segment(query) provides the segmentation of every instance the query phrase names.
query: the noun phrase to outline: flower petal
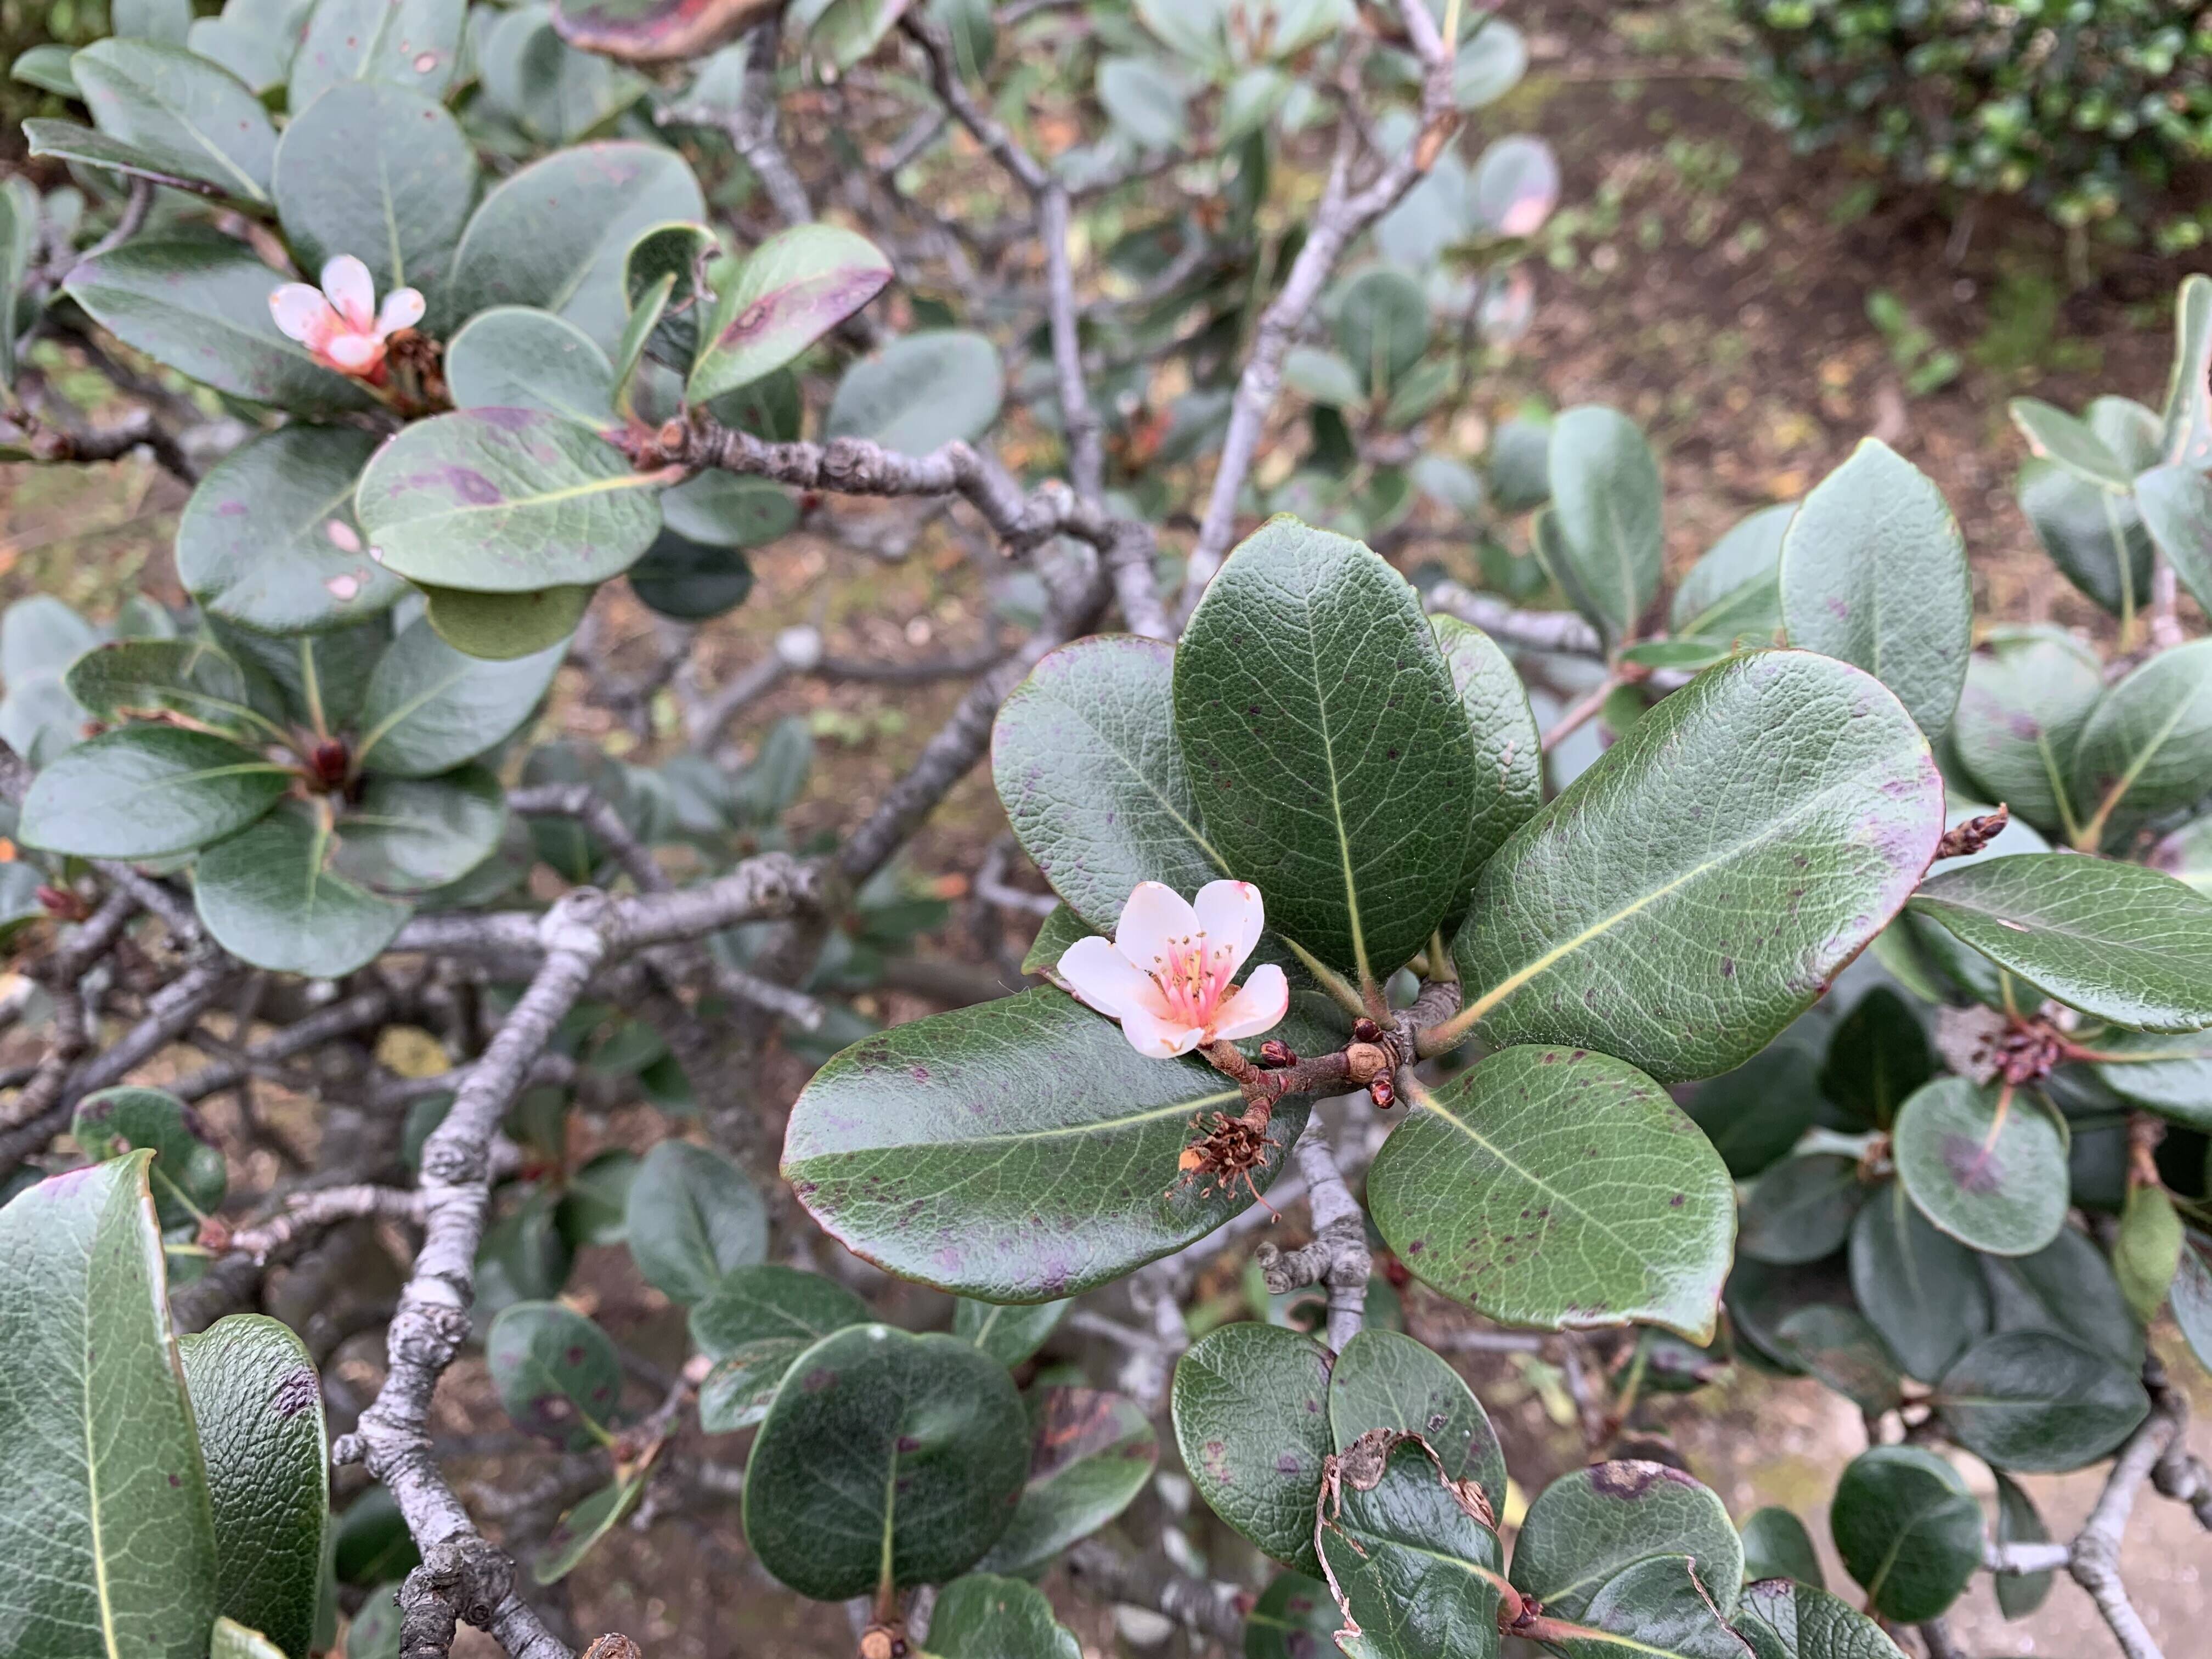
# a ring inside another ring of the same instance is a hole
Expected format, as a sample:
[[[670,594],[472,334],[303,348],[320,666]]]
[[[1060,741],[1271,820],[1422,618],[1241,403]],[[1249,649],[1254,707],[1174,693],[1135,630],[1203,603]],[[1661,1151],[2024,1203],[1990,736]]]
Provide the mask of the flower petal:
[[[363,262],[353,255],[337,255],[326,263],[321,273],[321,286],[331,304],[356,332],[367,333],[373,330],[376,319],[373,277]]]
[[[426,310],[425,297],[416,289],[400,287],[387,295],[377,316],[374,332],[380,339],[401,329],[411,327],[420,321]]]
[[[270,308],[276,326],[286,337],[318,349],[343,324],[321,290],[303,283],[285,283],[276,288],[270,295]]]
[[[1243,984],[1229,993],[1223,1000],[1213,1025],[1213,1035],[1218,1040],[1237,1041],[1262,1034],[1279,1023],[1287,1012],[1288,988],[1283,969],[1270,963],[1258,967]]]
[[[1232,975],[1250,955],[1265,925],[1264,905],[1258,887],[1244,881],[1222,880],[1207,884],[1198,891],[1194,909],[1199,923],[1206,934],[1207,967],[1215,966],[1215,951],[1226,944],[1233,953],[1224,969]]]
[[[343,330],[333,334],[322,348],[322,355],[331,363],[347,374],[357,375],[366,374],[377,367],[386,355],[382,341],[374,336]]]
[[[1115,931],[1114,945],[1127,958],[1146,972],[1172,973],[1171,958],[1177,951],[1189,948],[1182,942],[1193,939],[1200,925],[1190,904],[1164,884],[1146,880],[1134,887],[1121,914]]]
[[[1054,966],[1055,977],[1081,1000],[1099,1012],[1116,1018],[1123,1018],[1125,1009],[1136,1008],[1164,1014],[1164,1005],[1155,982],[1103,937],[1087,936],[1069,946]]]
[[[1121,1018],[1121,1030],[1132,1047],[1142,1054],[1156,1058],[1169,1058],[1192,1051],[1205,1039],[1204,1030],[1183,1025],[1179,1020],[1164,1018],[1140,1006],[1127,1011]]]

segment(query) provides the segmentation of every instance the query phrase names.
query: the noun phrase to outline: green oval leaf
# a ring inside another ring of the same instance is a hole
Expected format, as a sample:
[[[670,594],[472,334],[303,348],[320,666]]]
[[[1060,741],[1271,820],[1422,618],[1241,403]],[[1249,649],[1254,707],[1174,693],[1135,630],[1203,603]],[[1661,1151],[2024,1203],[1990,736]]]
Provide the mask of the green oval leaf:
[[[1735,1628],[1749,1643],[1757,1659],[1904,1659],[1900,1650],[1877,1624],[1815,1584],[1770,1581],[1747,1586],[1735,1618]]]
[[[881,1583],[896,1586],[950,1579],[978,1560],[1006,1528],[1024,1478],[1027,1437],[1019,1398],[1005,1368],[954,1337],[917,1336],[874,1323],[840,1331],[816,1344],[794,1364],[759,1431],[747,1468],[743,1505],[747,1540],[763,1567],[788,1587],[819,1601],[869,1594]]]
[[[897,1274],[981,1299],[1006,1302],[1060,1298],[1109,1281],[1208,1233],[1249,1203],[1244,1188],[1202,1195],[1177,1164],[1197,1116],[1241,1110],[1241,1094],[1224,1079],[1196,1059],[1155,1060],[1134,1052],[1115,1024],[1054,988],[1039,988],[975,1007],[914,1021],[854,1044],[818,1070],[791,1112],[781,1170],[815,1218],[849,1249]],[[1310,1103],[1295,1096],[1279,1104],[1267,1130],[1267,1157],[1253,1178],[1264,1192],[1306,1119]]]
[[[738,548],[702,544],[666,528],[626,574],[633,592],[642,604],[662,615],[686,622],[706,621],[734,609],[750,595],[756,580],[750,562]]]
[[[0,1594],[10,1608],[11,1644],[25,1653],[126,1652],[155,1659],[204,1659],[217,1604],[217,1556],[210,1498],[166,1308],[161,1242],[146,1181],[150,1153],[137,1153],[39,1182],[0,1208],[0,1507],[19,1539],[0,1566]]]
[[[380,1485],[369,1486],[338,1516],[332,1569],[339,1583],[366,1587],[404,1577],[421,1559],[401,1511],[387,1489]]]
[[[855,1294],[823,1276],[772,1262],[736,1266],[720,1274],[709,1292],[693,1304],[689,1319],[692,1340],[702,1352],[717,1360],[737,1356],[761,1343],[773,1341],[796,1343],[792,1353],[842,1328],[869,1322],[868,1308]],[[725,1210],[717,1212],[726,1244],[744,1243],[730,1236],[738,1218]],[[684,1194],[663,1192],[663,1199],[681,1211],[695,1208]],[[701,1237],[707,1237],[708,1225],[702,1219]]]
[[[1297,1573],[1284,1571],[1273,1575],[1245,1620],[1243,1653],[1246,1659],[1316,1659],[1328,1652],[1328,1644],[1343,1621],[1325,1583]]]
[[[1313,1541],[1315,1506],[1320,1494],[1323,1461],[1335,1450],[1325,1409],[1331,1370],[1328,1352],[1310,1338],[1281,1327],[1241,1322],[1219,1327],[1193,1345],[1176,1364],[1170,1400],[1174,1429],[1183,1464],[1207,1508],[1265,1553],[1301,1572],[1319,1572]]]
[[[1759,1581],[1780,1578],[1821,1589],[1826,1581],[1816,1548],[1803,1522],[1790,1510],[1769,1504],[1746,1517],[1740,1528],[1745,1547],[1744,1577],[1747,1586],[1739,1613],[1757,1617]]]
[[[775,541],[795,528],[799,515],[797,503],[781,486],[714,470],[698,475],[667,490],[661,498],[664,520],[668,529],[692,541],[712,547],[750,548]],[[637,580],[637,568],[633,567],[632,580]]]
[[[1090,929],[1110,934],[1132,890],[1141,880],[1158,880],[1185,896],[1229,873],[1226,863],[1205,835],[1175,732],[1171,710],[1173,647],[1134,635],[1101,635],[1078,641],[1046,656],[1003,702],[993,726],[993,777],[1012,828],[1025,853]]]
[[[1083,1649],[1073,1632],[1055,1621],[1050,1602],[1034,1586],[1014,1579],[978,1572],[962,1577],[944,1589],[931,1615],[929,1631],[921,1651],[924,1659],[1082,1659]]]
[[[258,99],[230,74],[183,46],[146,40],[109,39],[97,41],[73,55],[70,71],[101,135],[145,156],[167,178],[191,180],[234,198],[258,204],[269,202],[270,173],[277,143],[276,131]]]
[[[1157,1437],[1141,1409],[1123,1395],[1085,1388],[1054,1388],[1033,1391],[1028,1401],[1031,1431],[1029,1472],[1012,1522],[978,1566],[986,1571],[1026,1574],[1044,1566],[1063,1549],[1103,1527],[1122,1512],[1151,1480],[1158,1458]]]
[[[209,733],[167,726],[134,725],[103,734],[65,752],[39,773],[23,802],[15,836],[27,845],[88,857],[140,859],[190,851],[234,832],[258,818],[286,791],[289,770],[228,739]]]
[[[1370,1429],[1384,1428],[1419,1435],[1434,1453],[1444,1474],[1454,1480],[1474,1480],[1483,1489],[1495,1513],[1504,1513],[1507,1478],[1504,1455],[1490,1421],[1473,1391],[1449,1363],[1419,1342],[1395,1332],[1370,1328],[1355,1334],[1339,1356],[1332,1373],[1328,1402],[1331,1431],[1340,1451]]]
[[[2086,483],[2050,463],[2031,459],[2021,467],[2017,491],[2018,502],[2051,562],[2081,591],[2110,614],[2139,613],[2148,599],[2155,551],[2136,500]]]
[[[362,700],[355,763],[367,772],[399,777],[428,777],[443,773],[493,748],[519,729],[543,697],[566,652],[558,646],[511,661],[493,662],[465,655],[445,642],[427,622],[419,621],[403,632],[377,659]]]
[[[290,1659],[307,1659],[313,1635],[328,1508],[328,1444],[319,1379],[304,1342],[280,1321],[258,1315],[232,1315],[179,1341],[183,1370],[201,1443],[216,1529],[219,1607],[226,1616],[261,1634]]]
[[[1634,1563],[1655,1557],[1687,1557],[1723,1614],[1734,1607],[1742,1580],[1743,1543],[1717,1497],[1694,1480],[1667,1466],[1642,1461],[1615,1461],[1571,1472],[1547,1486],[1530,1505],[1516,1542],[1510,1580],[1518,1590],[1541,1601],[1553,1616],[1577,1621],[1585,1617],[1602,1587]]]
[[[82,708],[101,720],[121,725],[135,716],[157,720],[172,714],[198,726],[216,727],[252,741],[283,735],[253,704],[255,698],[238,665],[204,637],[186,639],[133,639],[108,641],[78,658],[64,676],[64,686]]]
[[[1933,1399],[1947,1429],[1957,1442],[1996,1467],[2018,1472],[2057,1472],[2077,1468],[2110,1454],[2149,1413],[2149,1400],[2137,1376],[2112,1358],[2057,1335],[2022,1330],[1990,1336],[1966,1351],[1939,1382]]]
[[[1553,536],[1546,554],[1558,556],[1553,574],[1571,602],[1614,643],[1631,635],[1656,592],[1662,556],[1662,485],[1656,459],[1641,430],[1624,415],[1597,404],[1565,410],[1552,423],[1548,455]]]
[[[643,78],[603,56],[575,51],[562,41],[554,27],[552,6],[542,3],[520,5],[495,16],[473,40],[477,63],[479,86],[488,106],[509,118],[528,136],[547,144],[569,143],[605,125],[638,100],[648,87]]]
[[[2120,495],[2131,489],[2136,470],[2119,456],[2088,423],[2043,400],[2031,398],[2015,398],[2007,404],[2011,419],[2026,440],[2032,453],[2083,481]]]
[[[355,429],[295,422],[253,439],[216,463],[198,485],[178,524],[175,553],[179,579],[204,608],[234,623],[273,635],[339,628],[386,609],[406,591],[404,583],[369,558],[353,508],[356,483],[377,443],[373,434]]]
[[[1816,1304],[1796,1311],[1783,1321],[1776,1333],[1798,1366],[1869,1414],[1878,1417],[1903,1403],[1899,1370],[1879,1334],[1862,1314],[1849,1309]]]
[[[1778,572],[1783,538],[1796,506],[1786,502],[1756,510],[1735,524],[1684,575],[1669,604],[1669,629],[1677,636],[1771,645],[1782,629]]]
[[[1534,814],[1542,802],[1542,757],[1540,736],[1525,689],[1509,657],[1486,633],[1454,617],[1437,615],[1430,620],[1475,742],[1478,761],[1471,790],[1473,827],[1463,857],[1462,895],[1454,913],[1467,902],[1482,867],[1510,835]]]
[[[290,802],[201,854],[193,884],[198,915],[218,943],[255,966],[317,978],[337,978],[363,965],[384,950],[412,913],[409,903],[375,894],[333,872],[336,845],[326,817],[313,806]]]
[[[2149,535],[2191,595],[2203,605],[2212,595],[2212,488],[2202,473],[2186,465],[2170,464],[2148,470],[2134,480],[2134,498]]]
[[[318,0],[291,67],[287,107],[296,114],[308,111],[326,88],[343,81],[362,81],[398,86],[432,100],[443,98],[459,68],[466,6],[464,0]]]
[[[1993,1471],[1997,1493],[1996,1542],[2001,1546],[2014,1543],[2043,1543],[2050,1541],[2049,1534],[2027,1493],[2014,1480],[2001,1472]],[[1995,1575],[1993,1587],[2001,1610],[2008,1620],[2021,1620],[2035,1611],[2046,1597],[2056,1574],[2048,1572]]]
[[[1650,1556],[1630,1565],[1599,1588],[1583,1616],[1587,1625],[1560,1644],[1571,1659],[1742,1659],[1747,1644],[1724,1623],[1695,1560],[1683,1555]]]
[[[678,1140],[659,1142],[647,1154],[630,1188],[628,1209],[628,1246],[644,1279],[674,1301],[687,1305],[705,1302],[734,1270],[762,1262],[768,1247],[768,1212],[757,1192],[733,1164],[708,1149]],[[796,1334],[763,1331],[759,1334]]]
[[[2066,1336],[2080,1345],[2112,1356],[2132,1372],[2140,1371],[2144,1349],[2144,1333],[2128,1309],[2105,1253],[2083,1233],[2068,1225],[2043,1250],[2013,1259],[1985,1255],[1980,1260],[1991,1298],[1993,1328],[1999,1332],[2035,1330]]]
[[[504,830],[507,816],[503,792],[495,775],[473,766],[434,779],[409,780],[379,777],[365,780],[358,800],[348,805],[337,822],[337,842],[331,866],[337,873],[382,893],[416,896],[459,880],[492,855]]]
[[[1899,1115],[1892,1144],[1900,1180],[1917,1207],[1942,1230],[1976,1249],[2002,1255],[2027,1255],[2046,1246],[2063,1224],[2068,1202],[2067,1143],[2063,1121],[2034,1093],[1976,1085],[1970,1079],[1946,1076],[1917,1090]]]
[[[678,152],[657,144],[605,141],[563,149],[526,167],[489,191],[468,222],[445,285],[425,325],[448,337],[461,321],[492,306],[531,306],[554,312],[578,326],[605,351],[611,351],[623,334],[629,313],[622,272],[628,247],[641,232],[669,220],[701,220],[706,209],[697,181]]]
[[[1819,1085],[1820,1095],[1846,1115],[1852,1127],[1887,1129],[1905,1099],[1936,1073],[1936,1064],[1919,1017],[1904,999],[1885,986],[1877,986],[1860,999],[1832,1030],[1825,1055]]]
[[[1820,1101],[1814,1058],[1803,1048],[1787,1042],[1772,1045],[1737,1068],[1700,1085],[1685,1109],[1723,1158],[1731,1176],[1741,1181],[1759,1175],[1785,1156],[1819,1118]]]
[[[416,584],[425,601],[424,617],[440,639],[465,656],[490,663],[507,663],[562,648],[578,628],[598,589],[592,584],[559,586],[524,593],[489,593]]]
[[[2005,802],[2013,814],[2051,834],[2069,833],[2086,807],[2071,795],[2071,761],[2079,733],[2104,691],[2101,662],[2092,650],[2060,629],[2022,629],[1999,630],[1971,658],[1952,735],[1960,759],[1989,799]]]
[[[659,527],[658,475],[637,472],[618,449],[567,419],[537,410],[495,408],[440,416],[410,425],[377,452],[359,481],[356,505],[374,558],[400,574],[447,587],[498,593],[528,592],[559,585],[595,582],[620,573],[650,545]]]
[[[1486,867],[1453,951],[1470,1000],[1454,1026],[1477,1030],[1495,1047],[1536,1041],[1586,1045],[1630,1060],[1664,1083],[1710,1075],[1741,1065],[1811,1004],[1909,896],[1941,835],[1943,787],[1924,741],[1893,696],[1849,665],[1798,652],[1759,652],[1730,659],[1661,702],[1565,792],[1515,835]]]
[[[1928,880],[1911,901],[1913,911],[1935,921],[1977,951],[2057,1000],[2124,1027],[2164,1031],[2192,1030],[2212,1025],[2212,900],[2168,875],[2136,866],[2060,853],[2011,856],[1957,866]]]
[[[1957,1472],[1937,1455],[1918,1447],[1884,1445],[1855,1458],[1838,1482],[1830,1513],[1831,1531],[1845,1566],[1866,1591],[1872,1609],[1899,1623],[1916,1623],[1941,1615],[1961,1593],[1981,1562],[1984,1537],[1982,1511]]]
[[[867,240],[847,229],[817,223],[794,227],[768,238],[732,273],[726,269],[716,276],[717,303],[686,390],[692,403],[705,402],[749,384],[794,360],[803,350],[863,307],[888,285],[894,273],[889,259]],[[660,218],[702,218],[703,209],[661,215]]]
[[[1852,1289],[1862,1311],[1912,1377],[1932,1384],[1966,1348],[1990,1331],[1994,1316],[1976,1253],[1934,1226],[1911,1200],[1901,1181],[1886,1183],[1860,1211],[1851,1228],[1849,1263]]]
[[[404,285],[430,295],[445,280],[477,192],[475,156],[458,123],[437,101],[393,85],[349,82],[334,86],[291,120],[276,152],[274,191],[280,222],[302,270],[317,273],[331,257],[351,254],[368,265],[379,298]]]
[[[1403,1441],[1389,1449],[1379,1481],[1364,1490],[1349,1480],[1341,1484],[1335,1503],[1324,1498],[1319,1533],[1321,1547],[1342,1597],[1346,1627],[1360,1631],[1358,1652],[1381,1659],[1420,1659],[1449,1653],[1457,1659],[1495,1659],[1499,1640],[1498,1617],[1503,1549],[1494,1531],[1467,1513],[1419,1445]]]
[[[498,307],[478,313],[451,340],[445,368],[455,406],[462,410],[510,408],[532,410],[562,417],[595,433],[619,425],[614,411],[614,374],[605,351],[582,330],[550,312],[524,307]]]
[[[2125,836],[2151,814],[2193,803],[2204,793],[2204,780],[2212,774],[2212,640],[2199,640],[2156,653],[2106,692],[2082,726],[2073,759],[2075,797],[2085,815],[2085,832],[2099,831],[2112,838]]]
[[[828,413],[824,435],[866,438],[908,455],[924,455],[951,441],[973,441],[989,429],[1000,412],[1004,377],[996,347],[983,335],[959,330],[938,330],[908,335],[894,341],[874,357],[853,364],[839,384]]]
[[[963,1297],[955,1299],[953,1334],[1011,1368],[1034,1354],[1058,1327],[1070,1304],[1065,1301],[1022,1305],[995,1304]]]
[[[1492,1054],[1422,1099],[1378,1153],[1369,1175],[1368,1200],[1375,1224],[1415,1276],[1502,1322],[1564,1328],[1653,1322],[1702,1342],[1711,1335],[1734,1231],[1734,1194],[1724,1166],[1695,1126],[1648,1076],[1605,1054],[1522,1046]]]
[[[1743,1207],[1740,1249],[1750,1258],[1784,1265],[1796,1265],[1820,1260],[1842,1248],[1868,1193],[1855,1158],[1832,1153],[1812,1153],[1785,1158],[1765,1173],[1754,1186]]]
[[[543,1585],[558,1582],[575,1568],[603,1537],[626,1516],[645,1489],[648,1470],[641,1467],[626,1479],[620,1477],[583,1499],[559,1520],[531,1563],[532,1581]]]
[[[1942,495],[1925,476],[1878,440],[1869,438],[1805,499],[1786,532],[1778,580],[1790,643],[1856,665],[1887,684],[1931,738],[1948,728],[1964,681],[1972,624],[1972,597],[1963,539]]]
[[[313,0],[226,0],[220,17],[194,17],[188,27],[185,41],[193,52],[227,69],[259,98],[283,86]]]
[[[163,1229],[192,1227],[218,1209],[228,1188],[227,1167],[221,1148],[210,1136],[197,1113],[166,1090],[124,1085],[89,1094],[76,1105],[70,1130],[87,1158],[103,1162],[142,1149],[155,1154],[147,1178]]]
[[[278,332],[270,311],[269,295],[284,279],[241,244],[155,236],[141,237],[77,264],[64,287],[97,322],[123,342],[217,392],[307,416],[356,411],[374,407],[374,400],[360,384],[319,363],[305,347]]]
[[[485,1344],[485,1364],[501,1404],[516,1426],[568,1450],[580,1451],[609,1443],[619,1405],[622,1376],[620,1361],[613,1343],[597,1324],[557,1303],[521,1300],[504,1308],[491,1323]]]
[[[2122,1098],[2191,1127],[2212,1133],[2212,1033],[2138,1033],[2113,1030],[2096,1037],[2094,1049],[2108,1057],[2092,1066],[2098,1077]]]
[[[1478,758],[1454,685],[1413,591],[1385,562],[1360,544],[1279,515],[1238,546],[1208,586],[1174,657],[1175,720],[1194,799],[1232,875],[1260,882],[1273,927],[1333,967],[1379,984],[1424,945],[1457,896]]]

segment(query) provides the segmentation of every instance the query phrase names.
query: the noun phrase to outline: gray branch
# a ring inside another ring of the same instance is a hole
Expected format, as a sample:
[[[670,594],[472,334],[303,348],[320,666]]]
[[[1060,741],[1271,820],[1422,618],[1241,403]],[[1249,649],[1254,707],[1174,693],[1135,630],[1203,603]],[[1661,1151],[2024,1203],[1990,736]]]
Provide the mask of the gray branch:
[[[1280,386],[1282,362],[1297,329],[1312,312],[1345,249],[1428,170],[1460,120],[1453,97],[1452,59],[1425,0],[1401,0],[1398,9],[1425,71],[1418,130],[1369,185],[1355,191],[1352,180],[1356,125],[1347,119],[1324,192],[1282,289],[1261,314],[1251,353],[1240,377],[1200,534],[1188,562],[1182,607],[1186,617],[1225,557],[1235,533],[1238,500]]]
[[[1280,1295],[1309,1285],[1322,1285],[1328,1291],[1327,1340],[1329,1347],[1340,1353],[1363,1326],[1365,1294],[1373,1264],[1366,1243],[1364,1216],[1345,1181],[1320,1117],[1315,1115],[1293,1147],[1291,1158],[1305,1182],[1315,1237],[1308,1244],[1288,1253],[1264,1243],[1255,1253],[1269,1292]]]
[[[1455,581],[1437,582],[1428,592],[1425,606],[1431,612],[1449,615],[1479,629],[1506,647],[1601,659],[1605,653],[1602,641],[1595,628],[1575,612],[1522,611],[1492,596],[1472,592]]]

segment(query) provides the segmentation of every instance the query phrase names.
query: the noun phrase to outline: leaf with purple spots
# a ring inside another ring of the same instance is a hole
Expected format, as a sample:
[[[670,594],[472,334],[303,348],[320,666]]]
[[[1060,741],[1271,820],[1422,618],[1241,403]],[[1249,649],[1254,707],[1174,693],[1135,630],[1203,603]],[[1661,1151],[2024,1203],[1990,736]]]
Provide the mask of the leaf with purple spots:
[[[1945,1077],[1924,1085],[1908,1098],[1895,1123],[1892,1150],[1904,1188],[1919,1211],[1941,1231],[1976,1249],[2004,1256],[2026,1256],[2048,1246],[2063,1224],[2069,1199],[2069,1133],[2065,1121],[2038,1091],[2009,1087],[1978,1086],[1964,1078]]]
[[[1170,1396],[1174,1428],[1183,1464],[1208,1508],[1267,1555],[1297,1571],[1318,1577],[1321,1566],[1314,1549],[1314,1510],[1321,1491],[1323,1461],[1336,1450],[1327,1409],[1332,1357],[1317,1341],[1281,1327],[1240,1322],[1220,1327],[1194,1345],[1177,1364]]]
[[[355,502],[373,556],[393,572],[443,587],[514,593],[602,580],[623,571],[651,545],[661,526],[657,495],[666,481],[659,474],[637,472],[620,451],[570,420],[538,410],[494,407],[436,416],[410,425],[377,453],[361,477]]]
[[[718,297],[704,346],[690,377],[688,397],[696,404],[739,388],[782,367],[877,296],[892,280],[889,258],[863,237],[836,227],[811,223],[785,230],[764,241],[733,270],[726,260],[714,274]]]
[[[179,1340],[184,1374],[198,1430],[216,1523],[219,1609],[229,1618],[262,1635],[290,1659],[307,1659],[313,1635],[328,1511],[328,1440],[319,1378],[301,1338],[276,1318],[241,1313],[220,1319],[206,1330]]]
[[[613,1343],[595,1323],[556,1302],[521,1302],[506,1308],[492,1323],[486,1342],[486,1358],[493,1385],[516,1426],[571,1451],[610,1443],[619,1406],[622,1376],[620,1361]]]

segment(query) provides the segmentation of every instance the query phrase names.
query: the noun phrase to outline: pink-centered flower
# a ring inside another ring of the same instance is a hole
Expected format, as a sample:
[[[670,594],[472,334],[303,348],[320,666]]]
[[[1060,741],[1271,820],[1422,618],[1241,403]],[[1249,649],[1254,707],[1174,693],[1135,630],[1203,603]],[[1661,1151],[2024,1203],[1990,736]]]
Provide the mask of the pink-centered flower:
[[[347,374],[365,378],[374,376],[382,365],[389,336],[419,321],[425,311],[424,297],[413,288],[398,288],[386,296],[380,310],[376,307],[373,277],[363,262],[350,254],[329,259],[322,270],[319,289],[303,283],[285,283],[270,295],[270,310],[279,331],[307,346],[322,363]]]
[[[1265,923],[1261,892],[1250,884],[1223,879],[1201,887],[1193,905],[1161,882],[1140,882],[1124,905],[1113,939],[1090,936],[1070,946],[1057,963],[1057,977],[1085,1003],[1119,1021],[1131,1046],[1150,1057],[1173,1057],[1209,1042],[1255,1036],[1279,1024],[1287,1010],[1288,984],[1280,966],[1262,963],[1240,988],[1231,981],[1255,947]]]

